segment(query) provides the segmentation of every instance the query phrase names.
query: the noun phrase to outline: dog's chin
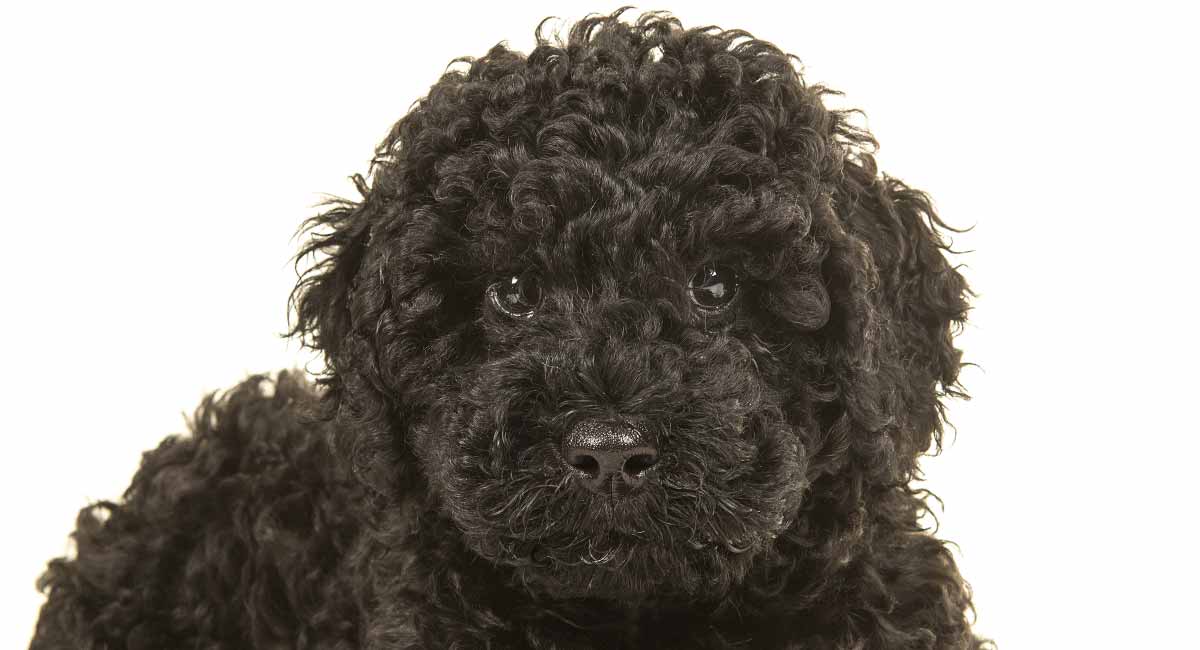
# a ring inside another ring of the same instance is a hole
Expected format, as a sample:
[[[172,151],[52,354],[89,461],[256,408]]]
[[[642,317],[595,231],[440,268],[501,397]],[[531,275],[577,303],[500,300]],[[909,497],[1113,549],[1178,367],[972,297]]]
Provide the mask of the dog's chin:
[[[517,542],[502,545],[510,551],[523,548],[523,553],[488,558],[494,562],[512,567],[515,582],[530,592],[556,599],[596,599],[621,601],[718,599],[742,582],[756,557],[772,546],[774,535],[764,534],[751,540],[694,541],[667,545],[614,536],[601,543],[560,547],[547,540],[534,544]]]

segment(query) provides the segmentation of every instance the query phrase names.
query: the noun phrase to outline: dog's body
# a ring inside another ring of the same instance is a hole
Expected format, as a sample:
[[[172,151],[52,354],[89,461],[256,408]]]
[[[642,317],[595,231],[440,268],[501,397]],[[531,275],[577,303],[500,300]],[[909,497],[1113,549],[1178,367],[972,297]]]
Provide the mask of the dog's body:
[[[328,374],[314,387],[294,373],[252,379],[198,410],[190,437],[170,439],[147,456],[123,501],[86,508],[78,521],[76,558],[53,561],[41,584],[48,594],[33,648],[977,648],[966,621],[970,595],[944,545],[920,526],[924,494],[912,487],[918,456],[940,440],[941,395],[955,393],[960,358],[950,335],[966,314],[967,285],[945,258],[926,196],[876,172],[867,135],[821,105],[822,89],[806,87],[781,51],[738,31],[684,30],[670,17],[650,13],[631,26],[617,15],[581,20],[560,47],[544,41],[527,57],[498,46],[463,73],[447,73],[379,148],[371,186],[359,178],[363,201],[340,203],[311,224],[324,229],[302,253],[327,254],[297,285],[295,332],[327,355]]]

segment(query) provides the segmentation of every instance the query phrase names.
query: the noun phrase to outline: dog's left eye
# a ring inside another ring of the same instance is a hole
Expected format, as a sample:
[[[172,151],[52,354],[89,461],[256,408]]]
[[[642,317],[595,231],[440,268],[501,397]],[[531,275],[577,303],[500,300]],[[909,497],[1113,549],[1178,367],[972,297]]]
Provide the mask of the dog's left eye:
[[[528,318],[532,316],[540,299],[540,288],[535,278],[527,274],[511,276],[505,279],[494,283],[488,287],[487,294],[493,305],[503,313],[509,316],[519,318]]]
[[[727,266],[712,264],[708,264],[697,271],[690,279],[688,289],[692,302],[702,310],[710,313],[720,311],[729,305],[736,294],[738,286],[737,274]]]

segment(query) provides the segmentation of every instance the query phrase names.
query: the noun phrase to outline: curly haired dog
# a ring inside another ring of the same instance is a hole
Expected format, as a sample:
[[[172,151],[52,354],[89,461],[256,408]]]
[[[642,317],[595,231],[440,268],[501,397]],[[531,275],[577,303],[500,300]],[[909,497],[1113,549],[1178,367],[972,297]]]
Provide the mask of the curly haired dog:
[[[659,11],[627,23],[619,12],[574,23],[565,39],[543,37],[527,56],[499,44],[463,71],[448,70],[378,147],[369,180],[355,176],[362,200],[337,202],[307,224],[313,235],[299,257],[317,257],[292,294],[293,334],[324,353],[328,372],[313,386],[295,372],[255,377],[199,406],[188,436],[171,437],[147,454],[122,501],[93,504],[78,515],[75,557],[53,560],[39,585],[47,595],[32,648],[122,648],[975,648],[984,645],[969,629],[970,593],[945,545],[919,524],[928,494],[914,487],[920,455],[941,443],[943,398],[959,395],[960,354],[951,339],[967,312],[968,285],[944,257],[943,228],[926,195],[876,170],[871,136],[822,103],[829,90],[804,84],[789,55],[743,31],[685,27]]]

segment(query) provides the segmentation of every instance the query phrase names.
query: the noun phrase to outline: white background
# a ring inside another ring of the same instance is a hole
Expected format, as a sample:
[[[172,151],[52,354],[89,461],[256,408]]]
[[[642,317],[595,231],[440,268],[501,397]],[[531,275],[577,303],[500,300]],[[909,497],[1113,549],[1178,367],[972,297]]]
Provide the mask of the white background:
[[[1195,18],[1166,8],[1016,5],[967,8],[949,3],[902,9],[860,4],[738,2],[677,5],[684,24],[744,28],[802,57],[807,78],[846,91],[846,104],[865,108],[884,170],[930,192],[946,221],[976,229],[955,239],[979,298],[961,343],[970,362],[964,381],[975,399],[950,408],[959,433],[942,457],[928,461],[930,487],[945,499],[941,534],[961,544],[960,565],[977,592],[978,630],[1007,648],[1180,647],[1193,643],[1197,577],[1194,541],[1196,440],[1196,183]],[[174,431],[206,391],[228,386],[249,373],[305,364],[309,357],[277,336],[285,327],[295,229],[325,193],[354,197],[347,175],[365,171],[374,145],[457,55],[480,55],[500,39],[528,52],[535,23],[548,14],[571,20],[613,6],[557,1],[522,5],[400,2],[312,10],[292,3],[254,7],[23,3],[0,10],[0,184],[3,371],[0,380],[4,506],[0,584],[0,646],[26,645],[41,598],[32,587],[46,560],[65,551],[75,512],[90,500],[119,496],[144,451]]]

